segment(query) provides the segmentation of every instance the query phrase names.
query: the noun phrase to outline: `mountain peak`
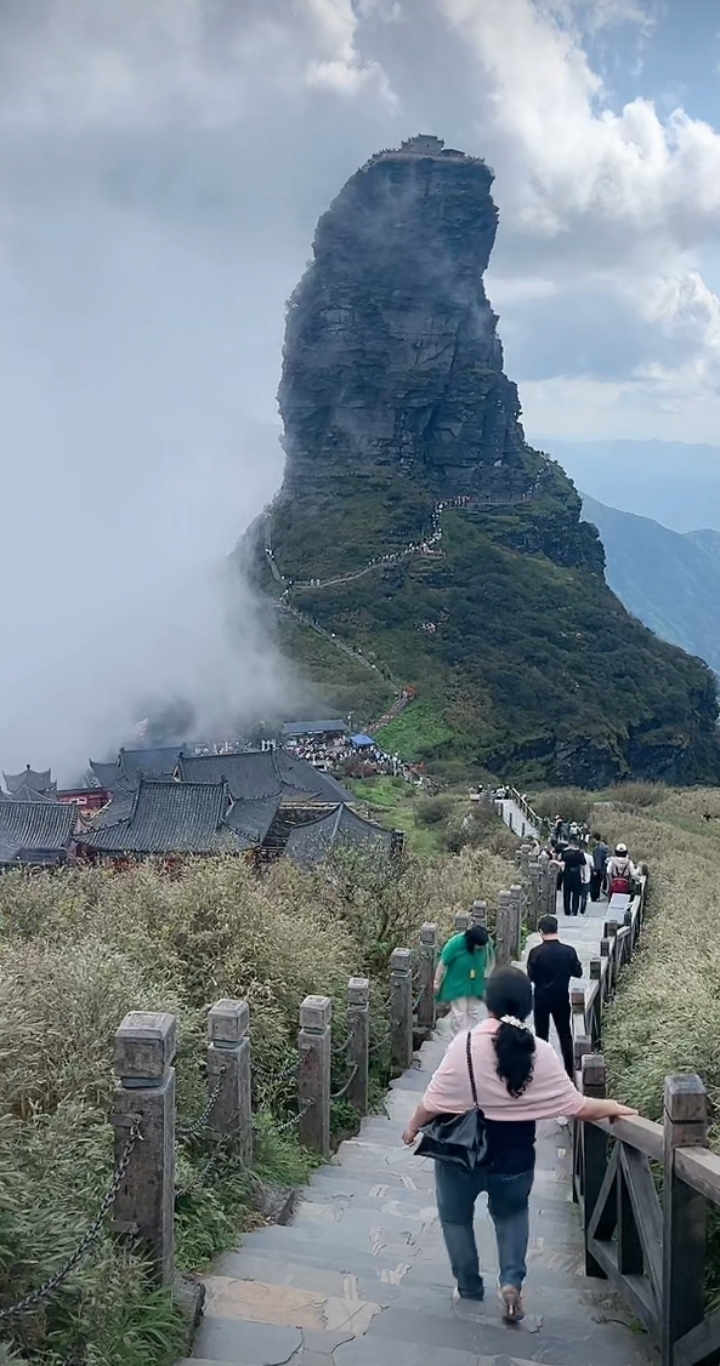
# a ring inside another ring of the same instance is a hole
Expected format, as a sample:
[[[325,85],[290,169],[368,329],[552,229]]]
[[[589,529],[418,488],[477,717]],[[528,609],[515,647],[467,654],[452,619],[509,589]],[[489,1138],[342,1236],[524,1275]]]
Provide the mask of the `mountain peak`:
[[[599,784],[627,774],[681,778],[709,772],[715,762],[716,693],[710,672],[633,621],[604,583],[604,551],[595,528],[582,521],[580,496],[557,462],[525,442],[516,385],[504,374],[502,346],[483,282],[499,222],[486,163],[424,134],[371,158],[346,184],[317,225],[311,263],[289,302],[279,399],[287,461],[283,486],[255,533],[254,576],[275,599],[288,650],[306,665],[329,704],[370,725],[404,685],[419,695],[401,721],[415,758],[490,766],[517,777]]]

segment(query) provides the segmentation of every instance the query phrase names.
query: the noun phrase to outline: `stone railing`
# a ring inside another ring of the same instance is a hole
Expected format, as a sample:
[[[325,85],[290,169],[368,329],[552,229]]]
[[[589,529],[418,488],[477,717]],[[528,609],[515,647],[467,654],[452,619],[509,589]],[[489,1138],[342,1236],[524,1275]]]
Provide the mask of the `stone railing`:
[[[708,1148],[709,1106],[705,1085],[696,1074],[683,1074],[666,1077],[662,1125],[637,1117],[614,1122],[575,1122],[573,1129],[573,1194],[583,1216],[586,1275],[607,1280],[650,1335],[659,1351],[660,1366],[709,1366],[720,1359],[720,1312],[709,1312],[706,1295],[711,1209],[720,1206],[720,1157]],[[634,897],[612,899],[615,918],[605,922],[599,957],[590,963],[590,985],[572,992],[574,1050],[577,1086],[589,1097],[604,1098],[609,1090],[608,1070],[601,1051],[604,1010],[615,994],[619,976],[637,947],[645,919],[648,880],[645,868]]]

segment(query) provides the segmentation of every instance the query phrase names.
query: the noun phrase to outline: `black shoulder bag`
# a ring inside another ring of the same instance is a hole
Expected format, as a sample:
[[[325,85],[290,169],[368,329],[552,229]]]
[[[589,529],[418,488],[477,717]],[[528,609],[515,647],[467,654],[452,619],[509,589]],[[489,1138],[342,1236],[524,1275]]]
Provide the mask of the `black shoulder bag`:
[[[487,1132],[484,1114],[479,1107],[471,1053],[471,1033],[468,1031],[466,1046],[467,1063],[474,1105],[473,1109],[462,1115],[438,1115],[422,1128],[420,1141],[415,1150],[415,1155],[453,1164],[465,1171],[473,1171],[486,1162],[488,1146]]]

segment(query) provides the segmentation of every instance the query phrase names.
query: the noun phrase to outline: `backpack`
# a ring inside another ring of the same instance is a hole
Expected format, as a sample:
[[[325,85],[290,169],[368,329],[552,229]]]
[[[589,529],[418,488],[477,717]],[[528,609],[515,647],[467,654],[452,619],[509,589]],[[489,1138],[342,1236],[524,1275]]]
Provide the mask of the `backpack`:
[[[623,860],[624,866],[624,870],[620,871],[619,861],[613,859],[613,874],[611,878],[609,887],[610,895],[619,894],[627,894],[631,893],[632,883],[629,858]]]

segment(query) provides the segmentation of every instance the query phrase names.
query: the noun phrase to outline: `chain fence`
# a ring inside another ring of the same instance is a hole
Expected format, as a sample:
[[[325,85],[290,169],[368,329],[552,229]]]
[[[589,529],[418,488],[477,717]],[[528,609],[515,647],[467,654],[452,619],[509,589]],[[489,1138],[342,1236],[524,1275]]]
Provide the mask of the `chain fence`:
[[[114,1203],[126,1174],[133,1153],[142,1136],[139,1121],[133,1120],[130,1128],[129,1137],[97,1214],[76,1250],[60,1270],[24,1298],[13,1305],[0,1309],[0,1323],[6,1322],[15,1317],[26,1314],[52,1297],[74,1271],[87,1257],[98,1241],[104,1221]]]
[[[354,1040],[357,1028],[357,1024],[354,1024],[342,1044],[332,1048],[331,1052],[334,1057],[346,1053],[351,1044]]]
[[[347,1093],[359,1070],[359,1063],[356,1063],[353,1067],[344,1085],[337,1091],[331,1093],[331,1100],[335,1101],[341,1099]]]
[[[222,1088],[222,1079],[226,1071],[226,1066],[222,1065],[219,1072],[217,1081],[211,1091],[204,1111],[196,1120],[185,1126],[177,1126],[176,1135],[180,1142],[185,1144],[202,1132],[207,1126]]]
[[[307,1112],[315,1103],[313,1099],[309,1099],[299,1102],[299,1109],[297,1114],[293,1115],[288,1119],[276,1125],[276,1133],[282,1133],[288,1131],[300,1123],[303,1117]]]

